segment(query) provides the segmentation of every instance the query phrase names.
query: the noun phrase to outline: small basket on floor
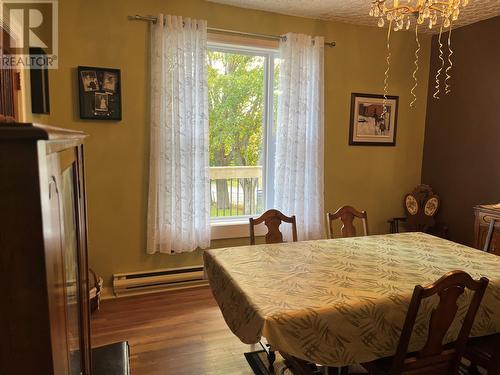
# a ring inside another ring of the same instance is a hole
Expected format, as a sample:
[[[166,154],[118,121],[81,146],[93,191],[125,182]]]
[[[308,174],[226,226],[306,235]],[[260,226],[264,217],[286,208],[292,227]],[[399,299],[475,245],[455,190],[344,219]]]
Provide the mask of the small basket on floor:
[[[100,297],[103,285],[103,279],[99,276],[91,269],[89,268],[88,272],[89,286],[89,293],[90,309],[92,314],[99,309],[100,303]]]

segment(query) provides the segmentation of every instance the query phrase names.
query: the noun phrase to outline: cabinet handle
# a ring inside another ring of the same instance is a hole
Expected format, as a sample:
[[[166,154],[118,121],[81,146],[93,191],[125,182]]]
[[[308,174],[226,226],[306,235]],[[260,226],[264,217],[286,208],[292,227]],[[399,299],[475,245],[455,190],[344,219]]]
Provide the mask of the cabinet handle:
[[[49,182],[49,200],[52,199],[52,194],[53,188],[55,189],[55,193],[58,194],[59,194],[58,187],[57,189],[57,184],[56,180],[54,176],[51,176],[51,178]]]
[[[483,250],[483,251],[488,252],[490,252],[491,251],[490,246],[492,241],[493,233],[496,221],[495,218],[492,218],[490,222],[484,245]]]

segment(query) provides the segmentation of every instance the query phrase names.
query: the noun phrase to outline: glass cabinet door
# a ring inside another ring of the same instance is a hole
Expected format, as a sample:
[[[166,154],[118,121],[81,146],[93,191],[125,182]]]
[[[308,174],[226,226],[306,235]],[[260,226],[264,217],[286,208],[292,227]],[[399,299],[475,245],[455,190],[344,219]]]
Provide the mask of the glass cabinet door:
[[[70,375],[80,375],[82,371],[81,328],[80,291],[79,278],[78,244],[77,217],[75,195],[75,165],[74,163],[62,171],[61,188],[61,196],[63,216],[63,250],[65,289],[66,300],[67,332],[69,351]]]

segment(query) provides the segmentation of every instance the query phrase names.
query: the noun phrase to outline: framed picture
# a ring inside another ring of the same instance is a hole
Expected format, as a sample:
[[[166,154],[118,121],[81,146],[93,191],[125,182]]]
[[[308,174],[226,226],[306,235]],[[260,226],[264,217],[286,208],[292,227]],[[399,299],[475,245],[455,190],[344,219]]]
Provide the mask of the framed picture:
[[[119,69],[90,67],[79,66],[77,70],[78,75],[79,89],[80,119],[106,120],[112,120],[117,121],[121,120],[121,78]]]
[[[396,142],[396,136],[399,96],[387,96],[386,111],[384,111],[384,95],[353,93],[351,95],[351,109],[349,139],[349,145],[395,146]]]

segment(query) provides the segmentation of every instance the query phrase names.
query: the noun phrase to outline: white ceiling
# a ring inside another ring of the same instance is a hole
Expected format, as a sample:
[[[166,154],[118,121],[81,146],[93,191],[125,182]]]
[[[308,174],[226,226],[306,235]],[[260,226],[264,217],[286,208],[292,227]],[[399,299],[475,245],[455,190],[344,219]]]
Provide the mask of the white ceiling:
[[[208,0],[208,1],[241,7],[261,10],[284,14],[318,19],[327,20],[332,20],[362,25],[376,26],[376,19],[368,15],[371,3],[371,0]],[[455,27],[463,26],[500,15],[500,0],[470,0],[469,4],[463,10],[460,15],[459,20],[455,23]]]

